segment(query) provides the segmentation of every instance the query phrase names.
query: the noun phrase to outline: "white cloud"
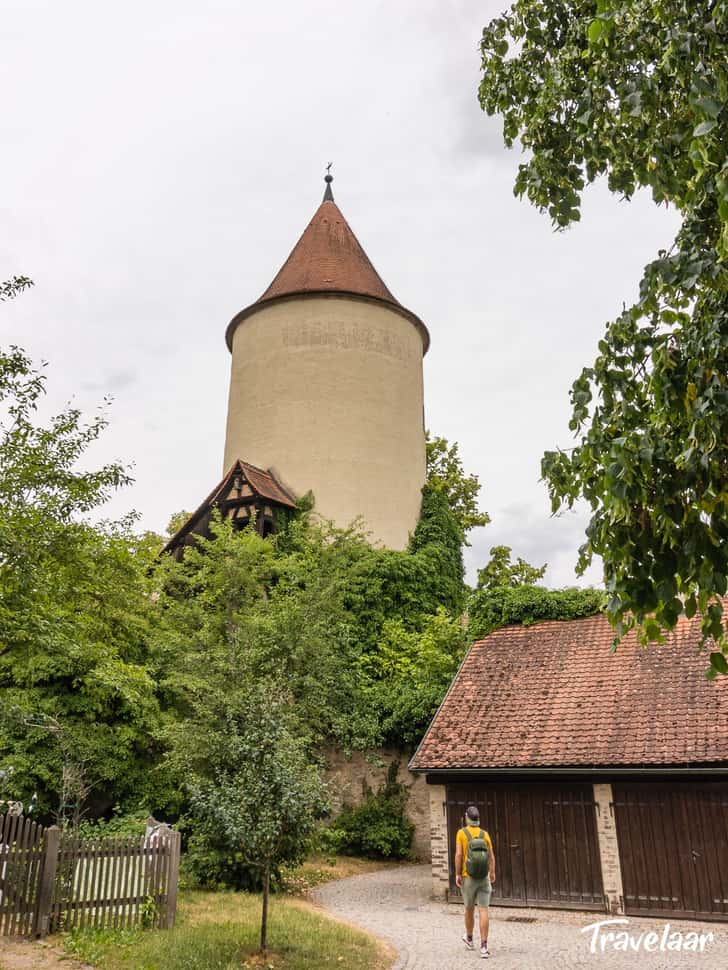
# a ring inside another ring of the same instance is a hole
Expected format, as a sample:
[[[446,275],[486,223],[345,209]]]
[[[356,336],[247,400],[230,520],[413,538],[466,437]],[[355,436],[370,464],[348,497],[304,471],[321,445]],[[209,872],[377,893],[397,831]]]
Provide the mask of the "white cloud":
[[[460,441],[465,462],[484,482],[483,505],[495,519],[476,552],[505,541],[519,556],[550,561],[550,582],[570,583],[582,526],[552,521],[538,468],[543,449],[568,444],[568,386],[593,355],[604,324],[635,292],[642,264],[672,237],[676,219],[643,199],[622,206],[601,187],[587,193],[582,224],[566,234],[553,234],[547,219],[511,195],[518,154],[499,147],[500,121],[484,117],[477,104],[479,32],[502,2],[306,3],[240,4],[237,0],[130,2],[114,7],[87,1],[16,0],[5,5],[0,86],[13,93],[3,110],[1,278],[22,272],[36,279],[36,289],[0,309],[1,340],[17,342],[50,364],[49,408],[70,399],[91,410],[112,390],[111,428],[90,457],[134,460],[136,485],[111,503],[113,514],[135,505],[146,527],[162,529],[174,509],[195,507],[221,472],[229,358],[222,335],[232,314],[261,295],[320,202],[324,163],[333,158],[336,199],[394,295],[425,319],[433,338],[425,369],[427,422],[435,432]]]

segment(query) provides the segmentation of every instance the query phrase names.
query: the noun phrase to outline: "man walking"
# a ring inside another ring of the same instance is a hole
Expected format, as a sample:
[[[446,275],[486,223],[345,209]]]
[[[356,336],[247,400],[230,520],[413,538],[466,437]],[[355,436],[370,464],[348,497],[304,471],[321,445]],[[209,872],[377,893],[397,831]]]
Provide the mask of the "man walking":
[[[465,909],[464,915],[465,929],[463,941],[469,950],[474,949],[473,935],[474,925],[474,908],[477,903],[479,910],[480,954],[483,959],[490,956],[488,948],[489,908],[492,889],[495,879],[495,858],[490,837],[486,830],[480,829],[480,818],[479,809],[471,804],[466,811],[466,825],[457,832],[455,859],[456,885],[461,888]]]

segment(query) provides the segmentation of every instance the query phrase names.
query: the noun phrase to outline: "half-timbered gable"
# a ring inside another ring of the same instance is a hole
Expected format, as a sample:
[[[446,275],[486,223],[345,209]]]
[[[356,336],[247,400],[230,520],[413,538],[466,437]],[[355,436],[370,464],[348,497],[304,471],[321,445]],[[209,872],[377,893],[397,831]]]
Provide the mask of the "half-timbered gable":
[[[272,470],[264,470],[239,459],[233,464],[222,480],[166,545],[163,551],[171,553],[179,560],[183,556],[185,547],[193,543],[198,536],[210,537],[210,520],[216,510],[223,518],[231,520],[235,528],[242,529],[254,521],[256,530],[263,538],[277,531],[277,514],[289,512],[296,508],[295,498],[278,480]]]

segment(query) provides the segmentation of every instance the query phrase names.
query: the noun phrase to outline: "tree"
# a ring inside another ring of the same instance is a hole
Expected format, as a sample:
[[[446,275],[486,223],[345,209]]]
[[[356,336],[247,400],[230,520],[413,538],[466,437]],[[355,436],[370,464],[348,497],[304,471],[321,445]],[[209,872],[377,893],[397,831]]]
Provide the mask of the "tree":
[[[585,368],[572,387],[572,429],[579,440],[573,451],[547,451],[541,464],[555,511],[585,498],[593,511],[578,563],[582,571],[596,554],[602,556],[609,598],[608,612],[619,636],[636,624],[644,639],[659,639],[661,630],[673,627],[683,609],[689,617],[701,610],[703,636],[720,638],[726,628],[719,599],[726,591],[728,568],[728,153],[728,7],[724,1],[654,0],[521,0],[484,28],[481,45],[483,72],[479,98],[485,111],[503,115],[505,144],[519,141],[529,156],[519,167],[514,190],[548,213],[559,229],[579,219],[583,187],[604,175],[611,191],[628,200],[639,187],[649,188],[656,203],[674,206],[683,219],[674,243],[645,268],[637,303],[608,325],[594,365]],[[716,652],[719,669],[728,666]]]
[[[383,741],[416,741],[439,703],[464,652],[465,634],[460,622],[466,595],[462,554],[463,530],[445,489],[428,481],[423,489],[421,517],[406,551],[372,548],[361,531],[318,523],[303,509],[271,539],[263,539],[250,527],[237,532],[229,521],[213,517],[210,538],[199,538],[180,562],[165,555],[155,570],[158,618],[152,655],[157,658],[161,695],[172,737],[178,723],[186,723],[200,696],[212,696],[218,688],[226,692],[237,675],[231,672],[230,658],[254,680],[270,677],[272,670],[285,686],[297,716],[297,730],[313,749],[331,743],[347,748],[369,748]],[[386,658],[402,647],[398,676],[393,677]]]
[[[193,752],[187,744],[191,774],[188,786],[191,797],[191,811],[198,824],[196,835],[198,850],[201,842],[213,846],[260,872],[262,888],[260,951],[267,953],[268,906],[271,875],[280,864],[300,862],[305,856],[317,819],[321,817],[325,806],[319,772],[311,762],[301,740],[295,736],[291,725],[289,704],[274,681],[248,681],[237,669],[230,669],[230,691],[213,710],[202,697],[191,722],[196,741]]]
[[[23,276],[14,276],[9,280],[0,282],[0,302],[13,299],[26,289],[34,285],[32,280]]]
[[[312,744],[334,743],[346,747],[361,747],[376,740],[375,716],[367,710],[356,673],[362,646],[353,631],[354,623],[345,603],[348,579],[370,546],[335,530],[298,523],[278,543],[259,536],[251,526],[237,533],[229,521],[214,517],[211,526],[211,536],[186,549],[181,563],[166,555],[157,566],[155,580],[159,589],[156,605],[160,615],[153,652],[158,659],[162,689],[171,717],[184,720],[199,694],[227,690],[231,675],[231,658],[253,678],[268,678],[274,670],[297,708],[299,732]]]
[[[438,488],[431,480],[423,487],[420,519],[407,549],[413,561],[421,566],[423,573],[420,589],[422,613],[433,614],[442,606],[457,616],[463,610],[465,588],[464,577],[462,520],[445,493]]]
[[[0,352],[0,685],[2,689],[0,761],[13,764],[18,795],[25,798],[38,790],[41,811],[79,816],[78,792],[89,786],[112,801],[142,790],[152,748],[148,729],[156,711],[155,691],[145,658],[148,594],[146,568],[151,559],[149,544],[131,534],[131,520],[94,526],[87,521],[113,491],[129,480],[126,470],[117,462],[89,472],[78,468],[88,447],[97,440],[107,423],[103,414],[85,423],[79,411],[70,407],[42,427],[33,420],[45,387],[45,377],[17,347]],[[57,804],[73,788],[73,805]],[[46,729],[52,723],[62,724],[63,731]]]
[[[191,516],[191,513],[185,510],[181,510],[172,514],[166,527],[166,535],[169,537],[174,537],[177,533],[189,520]]]
[[[491,589],[501,587],[512,587],[535,584],[545,575],[547,564],[535,568],[520,557],[513,564],[511,560],[512,549],[508,546],[502,545],[490,548],[490,559],[486,566],[478,571],[477,588]]]
[[[339,741],[356,731],[358,702],[346,692],[352,689],[354,663],[348,652],[351,645],[341,624],[339,596],[327,582],[329,572],[308,545],[308,563],[290,536],[286,553],[277,560],[275,544],[260,537],[251,526],[239,532],[217,515],[211,523],[211,536],[186,549],[182,562],[165,556],[156,568],[157,606],[161,616],[156,650],[167,717],[168,764],[189,795],[190,815],[189,857],[196,876],[203,883],[223,883],[238,888],[262,888],[261,951],[266,952],[268,900],[271,876],[282,862],[298,862],[305,853],[314,824],[324,808],[318,771],[310,755],[314,745],[335,736]],[[350,725],[342,724],[347,711]]]
[[[426,442],[427,466],[427,482],[431,491],[439,492],[445,496],[461,530],[463,544],[467,544],[467,534],[474,528],[487,525],[491,520],[486,513],[479,511],[477,500],[481,485],[476,475],[467,475],[464,470],[457,443],[451,444],[443,437],[433,437],[427,431]]]
[[[420,740],[437,710],[465,654],[467,646],[467,633],[459,617],[453,618],[443,607],[437,613],[424,618],[421,631],[408,629],[400,619],[385,621],[376,649],[363,659],[363,670],[372,679],[372,699],[378,711],[384,743],[411,744]]]

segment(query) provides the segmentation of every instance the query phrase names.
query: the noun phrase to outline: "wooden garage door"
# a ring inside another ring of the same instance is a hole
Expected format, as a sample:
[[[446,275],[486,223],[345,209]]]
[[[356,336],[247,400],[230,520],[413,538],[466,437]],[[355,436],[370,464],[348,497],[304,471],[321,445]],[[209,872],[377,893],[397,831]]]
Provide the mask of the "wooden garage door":
[[[643,914],[674,917],[681,916],[728,920],[728,782],[687,783],[622,783],[612,785],[626,913],[634,915]]]
[[[596,830],[596,817],[592,785],[581,784],[500,783],[496,785],[460,785],[447,787],[448,835],[450,854],[450,890],[453,895],[460,895],[454,881],[454,847],[457,830],[463,825],[466,806],[472,803],[479,806],[482,826],[488,830],[493,840],[497,864],[497,880],[493,900],[494,904],[547,906],[601,910],[605,908]]]

